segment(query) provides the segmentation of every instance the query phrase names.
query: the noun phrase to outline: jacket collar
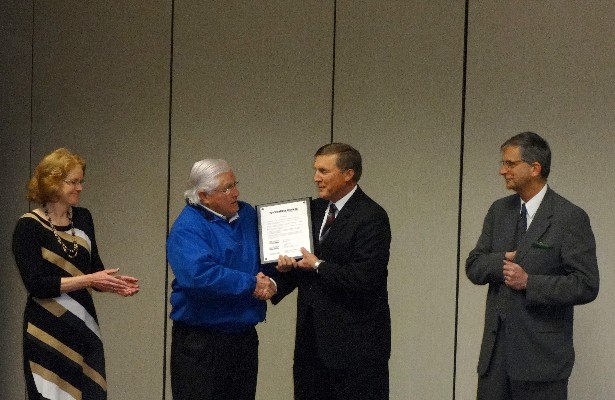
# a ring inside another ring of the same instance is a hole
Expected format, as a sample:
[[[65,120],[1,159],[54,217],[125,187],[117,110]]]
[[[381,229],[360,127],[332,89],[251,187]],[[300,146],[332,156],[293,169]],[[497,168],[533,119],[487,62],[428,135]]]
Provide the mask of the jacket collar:
[[[195,210],[208,221],[212,221],[216,219],[227,221],[225,218],[213,212],[207,208],[200,204],[192,204],[186,201],[187,205]],[[229,223],[239,218],[240,211],[244,207],[244,203],[238,200],[238,210],[237,214],[228,221]]]

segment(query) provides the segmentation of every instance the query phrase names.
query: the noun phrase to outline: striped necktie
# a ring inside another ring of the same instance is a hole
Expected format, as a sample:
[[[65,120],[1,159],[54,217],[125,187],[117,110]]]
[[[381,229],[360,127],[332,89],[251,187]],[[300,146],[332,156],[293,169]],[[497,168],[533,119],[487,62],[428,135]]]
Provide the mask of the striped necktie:
[[[331,226],[335,220],[335,214],[337,210],[337,209],[334,203],[331,203],[329,207],[328,213],[320,236],[320,240],[322,243],[322,241],[326,236]]]

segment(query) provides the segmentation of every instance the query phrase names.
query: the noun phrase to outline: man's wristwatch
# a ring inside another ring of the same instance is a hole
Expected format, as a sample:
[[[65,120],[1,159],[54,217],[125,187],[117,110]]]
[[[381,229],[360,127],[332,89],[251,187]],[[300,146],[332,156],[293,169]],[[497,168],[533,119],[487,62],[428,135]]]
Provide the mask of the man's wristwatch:
[[[319,265],[325,261],[318,259],[320,260],[317,260],[314,264],[314,269],[317,273],[318,271]]]

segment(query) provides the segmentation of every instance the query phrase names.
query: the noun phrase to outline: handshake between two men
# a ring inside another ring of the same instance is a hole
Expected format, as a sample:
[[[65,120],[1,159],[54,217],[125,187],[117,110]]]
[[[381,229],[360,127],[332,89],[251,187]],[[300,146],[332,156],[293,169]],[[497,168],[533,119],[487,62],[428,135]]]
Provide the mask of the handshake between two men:
[[[296,268],[307,270],[315,270],[319,258],[302,247],[301,251],[303,258],[299,260],[285,255],[280,255],[276,267],[277,271],[284,273]],[[258,299],[263,300],[270,300],[277,292],[277,286],[275,281],[261,272],[256,275],[257,283],[253,296]]]
[[[268,276],[261,272],[256,275],[256,287],[253,293],[254,297],[260,300],[268,300],[277,293],[277,286],[274,280],[273,280]]]

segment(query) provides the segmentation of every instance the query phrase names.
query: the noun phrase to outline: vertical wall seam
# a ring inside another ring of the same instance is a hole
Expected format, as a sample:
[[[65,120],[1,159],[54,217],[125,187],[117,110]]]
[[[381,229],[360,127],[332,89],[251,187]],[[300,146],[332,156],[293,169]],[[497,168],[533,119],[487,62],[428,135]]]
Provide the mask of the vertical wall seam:
[[[171,0],[170,36],[169,59],[169,89],[168,118],[167,158],[166,217],[166,225],[165,242],[169,234],[170,226],[170,202],[171,180],[171,162],[172,140],[173,93],[174,37],[175,1]],[[162,388],[162,400],[166,400],[167,364],[167,349],[168,325],[168,316],[169,278],[169,267],[167,262],[166,245],[165,246],[165,258],[163,264],[165,266],[164,275],[164,289],[163,342]]]
[[[331,84],[331,102],[330,125],[330,142],[332,143],[334,140],[334,122],[335,100],[335,71],[336,63],[335,65],[336,57],[336,38],[337,16],[337,0],[334,0],[333,17],[332,47],[332,61]]]
[[[35,26],[35,0],[32,0],[32,17],[31,21],[32,25],[31,30],[31,54],[30,89],[30,118],[29,145],[29,158],[28,162],[29,168],[29,175],[31,172],[33,167],[32,162],[33,140],[33,117],[34,109],[33,111],[34,89],[34,48]],[[28,206],[30,209],[30,202]]]
[[[457,252],[456,257],[457,261],[455,307],[454,332],[453,381],[452,399],[455,400],[456,394],[457,360],[458,340],[459,312],[460,277],[461,267],[461,239],[462,217],[463,193],[464,152],[465,138],[465,125],[466,105],[467,83],[467,63],[468,41],[468,27],[469,5],[469,0],[465,0],[463,51],[462,81],[461,102],[461,115],[460,138],[459,171],[458,202],[457,241]]]
[[[30,106],[30,122],[28,142],[28,175],[30,175],[33,168],[32,162],[33,140],[33,118],[34,80],[34,48],[35,26],[35,0],[32,0],[31,7],[32,16],[31,17],[31,60],[30,83],[30,100],[29,98]],[[27,400],[27,388],[24,384],[24,400]],[[28,210],[31,209],[31,203],[28,199]]]

